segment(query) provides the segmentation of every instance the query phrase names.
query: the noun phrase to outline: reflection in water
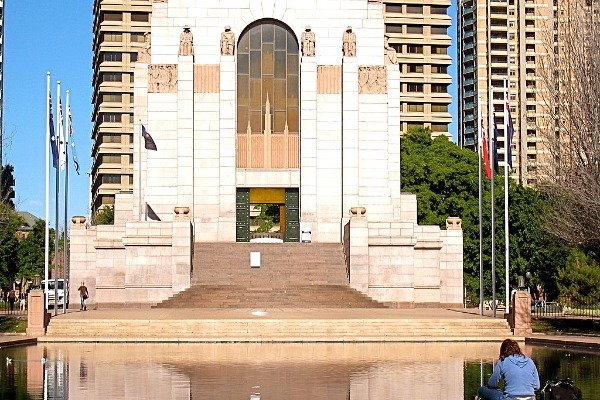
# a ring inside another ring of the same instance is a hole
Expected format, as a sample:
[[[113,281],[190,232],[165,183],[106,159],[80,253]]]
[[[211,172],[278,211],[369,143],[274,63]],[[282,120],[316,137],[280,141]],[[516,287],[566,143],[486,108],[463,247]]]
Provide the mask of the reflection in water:
[[[482,379],[487,380],[492,371],[492,361],[497,359],[499,344],[430,343],[370,344],[359,344],[104,344],[50,344],[0,350],[0,361],[8,355],[14,359],[12,365],[0,365],[0,398],[69,399],[201,399],[327,399],[338,400],[425,399],[472,399]],[[591,378],[600,372],[600,356],[571,353],[568,357],[560,351],[528,347],[524,350],[532,356],[538,365],[542,381],[557,376],[571,376],[583,390],[586,398],[599,398],[595,394],[600,392],[591,383]],[[48,360],[45,364],[40,361],[43,356]],[[581,373],[575,371],[580,367],[584,367]]]

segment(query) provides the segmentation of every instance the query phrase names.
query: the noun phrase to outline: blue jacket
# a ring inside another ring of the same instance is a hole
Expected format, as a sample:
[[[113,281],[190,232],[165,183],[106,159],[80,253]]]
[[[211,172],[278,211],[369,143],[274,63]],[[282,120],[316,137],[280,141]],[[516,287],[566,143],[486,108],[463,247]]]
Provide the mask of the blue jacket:
[[[488,387],[496,388],[501,378],[505,381],[504,393],[514,396],[534,396],[534,391],[540,389],[540,383],[537,369],[533,361],[529,357],[518,355],[511,355],[502,360],[498,361],[494,369],[493,373],[488,382]]]

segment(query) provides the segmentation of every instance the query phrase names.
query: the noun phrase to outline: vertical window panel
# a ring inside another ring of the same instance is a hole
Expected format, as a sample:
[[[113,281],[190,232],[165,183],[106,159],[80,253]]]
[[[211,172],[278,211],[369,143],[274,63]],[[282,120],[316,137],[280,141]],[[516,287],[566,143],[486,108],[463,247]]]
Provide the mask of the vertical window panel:
[[[273,44],[263,44],[262,61],[262,71],[263,75],[272,75],[274,72],[274,63]]]
[[[299,54],[288,54],[287,59],[287,74],[290,75],[298,75],[299,62],[298,55]]]
[[[238,55],[241,54],[245,54],[249,53],[250,50],[249,45],[249,36],[250,35],[246,34],[240,38],[238,45],[237,51]]]
[[[240,133],[246,133],[247,129],[248,119],[249,121],[248,107],[246,106],[242,106],[238,104],[237,113],[237,132]]]
[[[281,79],[274,79],[274,102],[275,110],[286,110],[286,89],[287,84],[285,80]]]
[[[283,50],[283,51],[287,50],[287,33],[283,28],[279,26],[275,26],[275,50]]]
[[[285,51],[275,51],[275,70],[274,72],[275,78],[280,78],[282,79],[286,77],[286,55]]]
[[[261,134],[263,133],[262,129],[261,124],[262,119],[260,111],[252,111],[250,114],[250,119],[252,134]]]
[[[261,52],[259,51],[251,51],[250,56],[250,77],[254,79],[255,78],[257,79],[261,77]]]
[[[249,54],[238,54],[238,59],[237,64],[238,70],[238,74],[249,74]]]
[[[274,133],[283,133],[285,129],[286,117],[286,111],[284,110],[282,111],[275,111],[274,128]]]
[[[250,50],[260,50],[261,46],[261,32],[260,27],[255,27],[250,30]]]
[[[273,43],[274,41],[274,25],[272,24],[263,24],[262,27],[262,40],[263,44],[266,43]]]
[[[250,79],[250,106],[252,111],[256,111],[260,110],[262,105],[261,102],[261,92],[262,86],[260,80]]]

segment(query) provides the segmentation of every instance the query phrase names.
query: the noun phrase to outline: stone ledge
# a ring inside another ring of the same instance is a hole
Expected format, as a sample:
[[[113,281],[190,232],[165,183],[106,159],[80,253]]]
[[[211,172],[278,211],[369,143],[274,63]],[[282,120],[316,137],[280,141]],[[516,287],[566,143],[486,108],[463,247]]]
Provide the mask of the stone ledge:
[[[96,249],[124,249],[124,244],[123,240],[117,239],[98,239],[93,241],[93,244]]]
[[[369,236],[368,241],[368,246],[414,246],[418,243],[416,237],[401,237],[379,236]]]
[[[425,241],[427,240],[418,240],[415,246],[415,249],[441,249],[443,246],[443,242],[439,240]]]
[[[127,236],[123,238],[123,246],[134,246],[136,245],[141,246],[172,246],[172,241],[173,241],[171,236]]]

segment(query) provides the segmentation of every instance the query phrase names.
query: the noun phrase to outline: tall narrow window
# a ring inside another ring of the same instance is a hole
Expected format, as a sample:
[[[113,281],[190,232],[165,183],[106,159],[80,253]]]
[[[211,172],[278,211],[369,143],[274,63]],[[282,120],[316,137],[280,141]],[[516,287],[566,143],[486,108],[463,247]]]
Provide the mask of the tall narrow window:
[[[241,168],[298,168],[299,106],[299,51],[298,42],[292,31],[286,25],[274,20],[261,20],[249,26],[240,36],[237,54],[237,116],[238,150],[237,165]]]

